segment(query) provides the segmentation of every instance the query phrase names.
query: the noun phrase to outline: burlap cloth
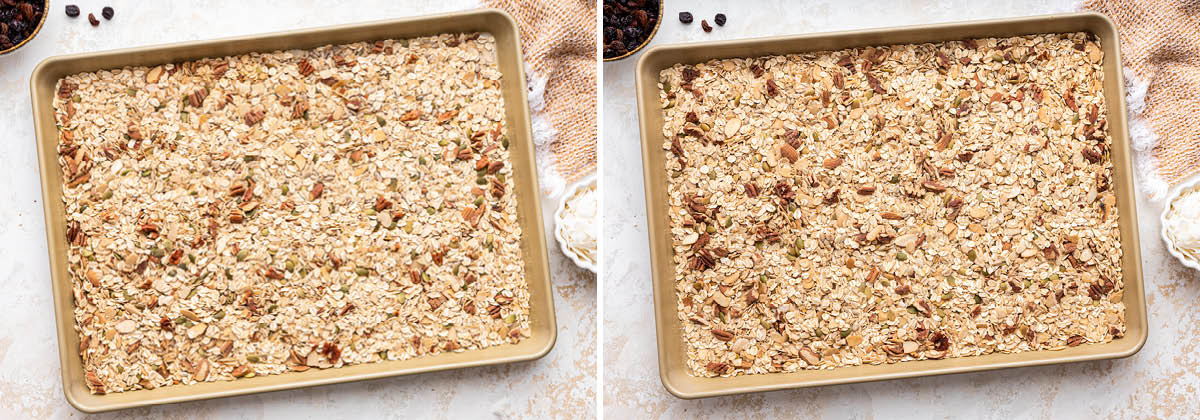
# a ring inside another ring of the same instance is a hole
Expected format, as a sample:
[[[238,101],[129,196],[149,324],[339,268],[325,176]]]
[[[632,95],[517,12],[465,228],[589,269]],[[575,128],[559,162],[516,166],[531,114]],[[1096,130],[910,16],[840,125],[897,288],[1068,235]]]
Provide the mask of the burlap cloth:
[[[524,57],[530,77],[530,100],[533,111],[534,134],[539,153],[539,166],[546,167],[545,152],[551,154],[554,174],[547,174],[545,170],[539,169],[545,187],[553,193],[560,191],[565,183],[569,184],[594,172],[597,164],[597,37],[596,2],[592,0],[483,0],[484,5],[505,10],[517,21],[520,30]]]
[[[1115,23],[1118,29],[1129,88],[1129,101],[1133,120],[1131,126],[1135,149],[1144,156],[1138,156],[1139,172],[1151,198],[1161,198],[1167,187],[1200,171],[1200,0],[1085,0],[1081,7],[1108,15]]]

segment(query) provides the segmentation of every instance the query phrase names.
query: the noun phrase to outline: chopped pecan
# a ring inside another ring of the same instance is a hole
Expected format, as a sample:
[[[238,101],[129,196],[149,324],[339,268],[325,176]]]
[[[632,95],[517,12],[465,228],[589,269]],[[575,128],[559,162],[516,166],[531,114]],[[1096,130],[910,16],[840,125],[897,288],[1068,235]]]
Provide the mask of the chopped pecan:
[[[766,94],[769,96],[776,96],[778,93],[778,87],[774,80],[775,79],[767,79],[766,84]]]
[[[301,59],[297,64],[297,69],[298,73],[302,76],[307,76],[312,74],[315,70],[311,63],[306,59]]]
[[[307,99],[299,99],[293,104],[292,108],[291,119],[298,119],[306,117],[309,110],[309,105]]]
[[[922,185],[926,190],[937,193],[946,192],[947,188],[941,184],[935,181],[931,180],[926,180],[922,182]]]
[[[437,116],[436,123],[439,124],[443,124],[455,118],[458,114],[458,110],[452,110],[441,113]]]
[[[209,93],[207,87],[201,87],[193,92],[187,96],[192,107],[201,107],[204,101],[207,97]]]
[[[310,191],[310,200],[315,200],[321,197],[324,189],[324,183],[319,181],[315,183]]]
[[[759,193],[758,187],[752,182],[744,184],[745,191],[747,196],[752,198],[756,197]]]
[[[790,201],[796,196],[790,185],[782,181],[778,181],[774,187],[774,191],[777,196],[786,201]]]
[[[381,212],[391,207],[393,203],[382,196],[378,197],[374,206],[374,210],[377,212]]]
[[[715,266],[716,262],[715,258],[711,254],[708,250],[700,250],[695,253],[689,262],[689,269],[696,271],[703,271]]]
[[[725,363],[717,362],[709,362],[706,366],[707,370],[716,374],[721,375],[727,373],[729,369],[729,365]]]
[[[249,111],[244,115],[244,120],[246,124],[252,126],[257,124],[261,122],[265,117],[265,111],[256,108]]]
[[[168,260],[168,265],[175,265],[179,264],[181,260],[183,255],[183,250],[180,248],[178,248],[173,251]]]
[[[330,363],[336,364],[340,358],[342,353],[339,347],[334,343],[326,342],[321,346],[320,353],[328,359]]]
[[[722,341],[731,341],[734,337],[733,333],[720,329],[715,328],[711,330],[713,336]]]
[[[410,110],[403,114],[398,120],[400,122],[404,122],[411,121],[419,119],[422,115],[422,111],[418,110]]]

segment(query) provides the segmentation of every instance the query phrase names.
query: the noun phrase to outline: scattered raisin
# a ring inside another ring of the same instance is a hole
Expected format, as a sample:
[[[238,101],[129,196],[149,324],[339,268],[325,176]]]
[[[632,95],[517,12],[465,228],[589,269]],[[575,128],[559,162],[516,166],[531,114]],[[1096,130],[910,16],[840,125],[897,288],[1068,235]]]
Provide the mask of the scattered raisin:
[[[714,18],[714,22],[719,26],[724,26],[726,22],[726,15],[722,13],[717,13]]]
[[[67,5],[65,9],[66,14],[70,17],[74,18],[80,16],[80,8],[76,5]]]
[[[111,7],[104,7],[102,10],[102,16],[107,20],[111,20],[114,16],[115,10]]]
[[[95,26],[99,26],[100,22],[95,16],[94,13],[89,13],[88,17],[89,21],[90,24],[95,27]]]
[[[693,15],[689,12],[680,12],[679,15],[679,21],[684,24],[691,24],[694,20]]]
[[[701,22],[701,26],[703,30],[707,33],[712,31],[713,28],[708,24],[707,20],[702,20]]]

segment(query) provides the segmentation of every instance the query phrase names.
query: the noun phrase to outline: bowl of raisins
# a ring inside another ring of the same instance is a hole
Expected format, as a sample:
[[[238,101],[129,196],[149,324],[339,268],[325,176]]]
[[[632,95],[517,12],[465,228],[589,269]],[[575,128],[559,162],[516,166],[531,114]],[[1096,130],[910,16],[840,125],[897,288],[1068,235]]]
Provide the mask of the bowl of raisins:
[[[629,57],[647,45],[658,31],[663,13],[662,0],[603,0],[603,45],[604,61],[614,61]]]
[[[27,43],[39,33],[46,20],[46,9],[48,5],[48,0],[0,0],[0,56],[16,50]]]

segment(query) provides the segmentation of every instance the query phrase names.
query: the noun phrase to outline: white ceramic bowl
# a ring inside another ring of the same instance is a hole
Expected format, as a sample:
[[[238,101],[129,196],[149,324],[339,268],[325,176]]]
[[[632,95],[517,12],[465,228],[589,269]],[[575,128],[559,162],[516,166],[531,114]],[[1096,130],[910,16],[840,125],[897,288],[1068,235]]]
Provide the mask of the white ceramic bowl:
[[[1193,269],[1200,271],[1200,260],[1188,256],[1182,253],[1176,248],[1173,240],[1167,233],[1167,214],[1171,209],[1176,199],[1185,191],[1196,191],[1193,193],[1200,193],[1200,176],[1196,176],[1173,189],[1165,202],[1163,212],[1160,217],[1161,227],[1161,235],[1166,245],[1167,251],[1184,265]]]
[[[595,190],[597,184],[596,177],[593,175],[572,185],[567,191],[555,212],[555,228],[554,226],[555,237],[563,253],[567,255],[576,265],[592,272],[596,274],[596,262],[575,252],[571,247],[566,238],[563,229],[565,225],[563,217],[568,201],[578,193],[587,189],[591,189]],[[595,220],[596,226],[598,227],[599,220]],[[597,217],[599,210],[597,209]]]

